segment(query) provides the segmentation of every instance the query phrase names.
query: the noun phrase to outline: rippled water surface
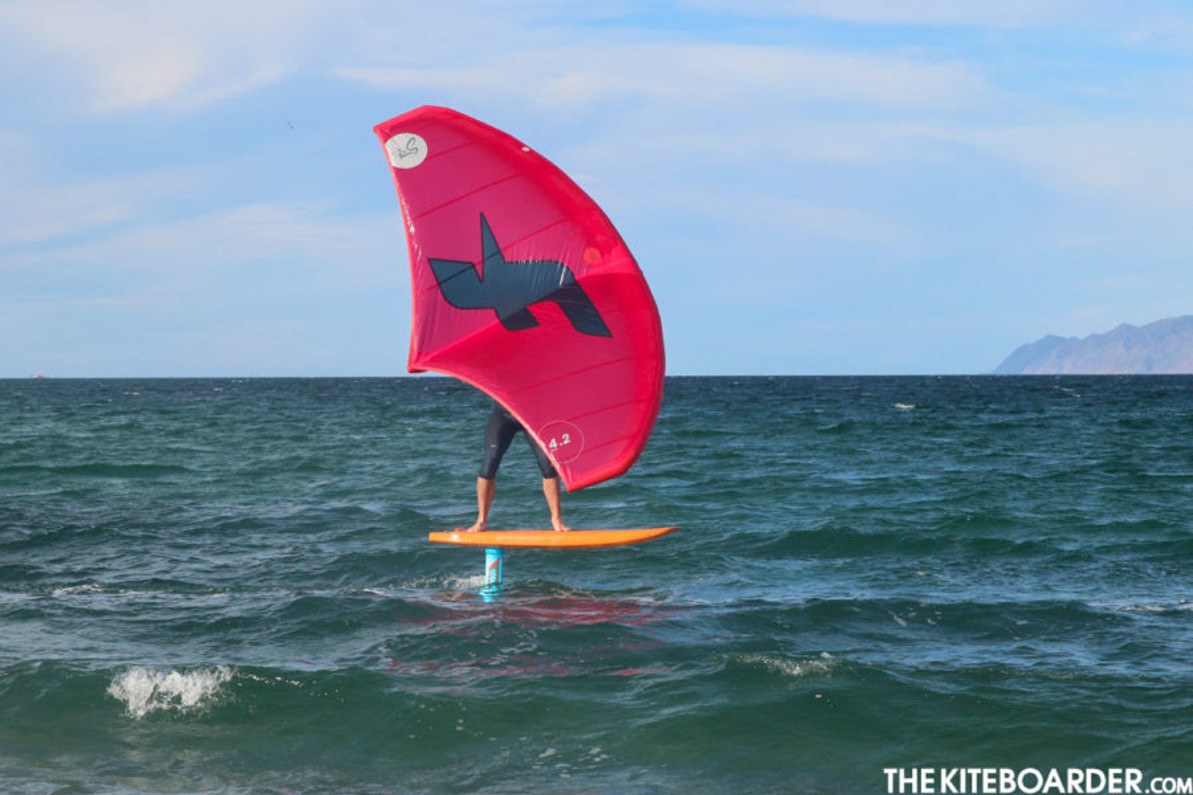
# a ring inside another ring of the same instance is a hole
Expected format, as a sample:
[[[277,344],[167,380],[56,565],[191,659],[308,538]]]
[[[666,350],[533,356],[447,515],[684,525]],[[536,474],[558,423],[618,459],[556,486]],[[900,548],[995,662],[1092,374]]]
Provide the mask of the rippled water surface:
[[[486,399],[446,379],[0,381],[0,791],[20,793],[883,792],[887,767],[1137,767],[1156,775],[1193,775],[1193,378],[670,378],[655,434],[640,461],[621,479],[565,497],[565,516],[575,528],[683,525],[681,532],[639,547],[577,552],[509,551],[504,596],[491,604],[478,597],[483,552],[430,546],[425,534],[471,521]],[[532,458],[519,442],[501,470],[494,526],[542,526],[547,519]]]

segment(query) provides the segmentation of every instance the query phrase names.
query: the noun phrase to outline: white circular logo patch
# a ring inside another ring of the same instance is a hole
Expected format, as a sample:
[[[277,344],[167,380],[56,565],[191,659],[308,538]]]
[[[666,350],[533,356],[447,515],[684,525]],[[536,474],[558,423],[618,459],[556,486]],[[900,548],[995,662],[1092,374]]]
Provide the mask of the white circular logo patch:
[[[396,168],[408,169],[420,165],[426,158],[428,151],[426,141],[417,134],[409,133],[399,133],[386,141],[385,146],[391,165]]]
[[[539,435],[551,456],[557,463],[566,463],[578,457],[582,451],[584,446],[583,434],[575,424],[567,421],[559,420],[545,424],[540,430]]]

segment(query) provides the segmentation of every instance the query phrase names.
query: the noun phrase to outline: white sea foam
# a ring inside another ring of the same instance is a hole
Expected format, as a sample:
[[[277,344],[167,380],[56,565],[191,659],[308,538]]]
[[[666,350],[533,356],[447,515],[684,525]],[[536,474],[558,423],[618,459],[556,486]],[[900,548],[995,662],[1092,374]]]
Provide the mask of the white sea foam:
[[[474,590],[480,588],[485,585],[485,576],[481,574],[447,578],[445,582],[446,587],[462,590]]]
[[[139,719],[155,711],[161,710],[185,712],[210,705],[219,695],[223,686],[232,678],[233,670],[225,665],[210,669],[198,669],[190,671],[163,671],[138,667],[134,667],[115,677],[109,686],[107,693],[125,704],[126,710],[131,717]]]
[[[447,590],[461,591],[476,590],[485,585],[485,574],[472,574],[461,576],[439,576],[417,577],[398,582],[391,586],[383,586],[367,587],[361,589],[361,593],[389,598],[414,596],[414,592],[426,590],[440,591]]]
[[[57,597],[71,596],[82,594],[102,593],[104,589],[102,585],[91,583],[79,585],[57,588],[52,592],[52,596]]]
[[[830,655],[823,653],[819,659],[795,659],[779,655],[763,654],[747,654],[736,657],[739,661],[747,664],[760,666],[784,675],[799,678],[807,676],[829,674],[835,666],[836,660]]]
[[[1109,610],[1115,612],[1127,612],[1156,613],[1172,611],[1188,611],[1193,610],[1193,603],[1183,599],[1177,602],[1151,604],[1127,602],[1093,602],[1089,603],[1091,607]]]

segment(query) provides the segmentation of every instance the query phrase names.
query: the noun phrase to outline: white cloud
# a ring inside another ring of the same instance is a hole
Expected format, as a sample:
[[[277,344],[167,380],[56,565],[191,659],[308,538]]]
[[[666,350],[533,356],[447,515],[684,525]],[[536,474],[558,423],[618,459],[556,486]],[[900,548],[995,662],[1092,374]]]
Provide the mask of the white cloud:
[[[996,2],[965,2],[961,0],[689,0],[685,5],[730,13],[765,17],[802,16],[821,17],[856,23],[877,24],[908,24],[1005,28],[1024,28],[1050,25],[1077,17],[1091,3],[1079,3],[1074,0],[1000,0]]]
[[[754,240],[760,238],[779,242],[782,249],[805,244],[811,240],[826,238],[832,240],[882,244],[886,245],[906,241],[911,231],[899,224],[862,209],[818,203],[741,188],[727,191],[723,190],[711,195],[701,195],[693,189],[662,198],[671,206],[688,206],[694,216],[703,218],[705,223],[733,232],[734,238]]]
[[[349,66],[338,71],[344,77],[392,89],[426,88],[476,96],[502,95],[537,106],[559,108],[578,113],[594,113],[594,106],[611,102],[669,102],[715,112],[755,106],[762,101],[782,109],[810,102],[911,109],[971,108],[989,101],[993,89],[966,64],[942,63],[896,56],[842,53],[769,45],[660,43],[601,46],[601,59],[594,61],[575,57],[576,47],[525,49],[513,54],[482,51],[472,60],[440,66]]]
[[[212,312],[233,301],[257,300],[262,307],[284,305],[294,293],[310,293],[397,289],[407,277],[398,222],[390,212],[337,218],[325,208],[259,204],[234,207],[195,217],[127,226],[90,240],[46,250],[35,249],[7,256],[3,273],[8,286],[3,297],[13,302],[77,301],[90,306],[112,306],[160,314]]]
[[[90,240],[46,249],[37,247],[6,257],[0,275],[0,324],[29,348],[0,355],[0,371],[13,376],[38,371],[61,375],[170,375],[237,373],[268,374],[370,372],[370,358],[387,372],[397,365],[401,319],[407,315],[403,287],[408,278],[399,222],[392,212],[336,216],[323,206],[241,205],[195,217],[124,226]]]
[[[1088,118],[960,131],[958,137],[981,149],[1011,161],[1056,191],[1079,198],[1097,197],[1117,203],[1144,206],[1166,205],[1193,210],[1193,165],[1187,156],[1188,143],[1193,135],[1193,121],[1165,122],[1156,120]]]
[[[96,3],[85,0],[59,0],[45,3],[11,3],[0,6],[0,25],[18,45],[50,52],[56,62],[66,65],[68,79],[83,87],[89,109],[98,112],[113,112],[157,104],[189,109],[256,88],[281,78],[301,62],[303,45],[311,33],[317,4],[302,0],[257,0],[249,4],[220,0],[199,3],[152,3],[118,0]]]
[[[0,132],[0,210],[0,248],[40,243],[101,228],[126,219],[132,214],[128,194],[128,180],[122,179],[107,183],[78,181],[67,184],[48,184],[41,171],[40,152],[26,137],[19,134]]]

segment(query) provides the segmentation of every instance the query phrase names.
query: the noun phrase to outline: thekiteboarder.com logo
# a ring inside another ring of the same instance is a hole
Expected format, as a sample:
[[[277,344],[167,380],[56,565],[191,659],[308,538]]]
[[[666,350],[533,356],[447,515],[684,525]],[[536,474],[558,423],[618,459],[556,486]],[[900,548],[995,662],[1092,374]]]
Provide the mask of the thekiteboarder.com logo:
[[[887,795],[1193,795],[1193,777],[1146,777],[1141,770],[1133,768],[1053,768],[1044,770],[1033,768],[883,768]]]

